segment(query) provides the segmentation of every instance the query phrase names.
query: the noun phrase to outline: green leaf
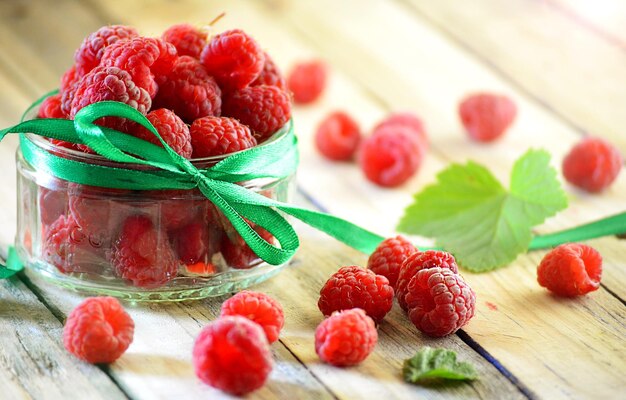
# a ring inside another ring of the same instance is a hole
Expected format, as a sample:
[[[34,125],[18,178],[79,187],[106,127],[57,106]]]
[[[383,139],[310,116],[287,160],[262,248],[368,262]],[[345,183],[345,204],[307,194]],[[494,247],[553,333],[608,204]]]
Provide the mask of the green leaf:
[[[532,227],[567,207],[567,199],[557,178],[556,171],[549,165],[550,155],[542,150],[530,150],[515,163],[511,173],[510,191],[506,190],[486,168],[472,161],[464,165],[453,164],[437,175],[437,182],[414,196],[414,203],[408,206],[398,226],[398,231],[435,238],[437,245],[454,254],[460,265],[474,272],[487,271],[510,263],[521,253],[526,251],[532,238]]]
[[[419,383],[429,381],[436,379],[459,380],[476,380],[478,376],[474,368],[470,363],[456,361],[456,352],[442,348],[437,348],[425,347],[420,350],[411,358],[405,360],[403,367],[403,376],[405,381],[409,383]]]

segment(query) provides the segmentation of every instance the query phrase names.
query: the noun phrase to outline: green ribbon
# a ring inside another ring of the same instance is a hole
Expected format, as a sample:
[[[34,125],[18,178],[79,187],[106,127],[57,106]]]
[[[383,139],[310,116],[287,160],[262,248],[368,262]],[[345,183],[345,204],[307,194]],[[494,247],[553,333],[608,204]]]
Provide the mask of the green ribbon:
[[[295,173],[298,163],[297,140],[290,122],[288,132],[260,146],[233,154],[210,168],[198,169],[188,160],[174,152],[163,140],[148,119],[132,107],[118,102],[104,101],[84,107],[76,115],[74,120],[58,119],[39,119],[27,120],[0,131],[0,141],[9,133],[20,133],[20,146],[25,160],[35,169],[65,180],[85,185],[132,190],[199,189],[205,197],[218,207],[254,252],[262,259],[272,265],[279,265],[288,261],[300,245],[296,233],[280,212],[288,214],[328,234],[355,249],[369,255],[385,238],[335,216],[272,200],[236,183],[259,178],[285,178]],[[562,243],[621,233],[626,230],[626,213],[614,216],[575,228],[533,238],[529,249],[548,248]],[[97,165],[60,157],[37,145],[25,134],[30,134],[88,145],[98,154],[113,162],[108,165]],[[93,123],[104,116],[124,118],[138,123],[150,131],[162,143],[161,147],[123,133]],[[14,248],[10,248],[5,266],[0,263],[0,279],[10,277],[23,268]],[[280,247],[266,241],[247,223],[246,219],[266,229],[278,240]],[[47,97],[58,92],[54,91],[47,94],[30,106],[25,116]]]

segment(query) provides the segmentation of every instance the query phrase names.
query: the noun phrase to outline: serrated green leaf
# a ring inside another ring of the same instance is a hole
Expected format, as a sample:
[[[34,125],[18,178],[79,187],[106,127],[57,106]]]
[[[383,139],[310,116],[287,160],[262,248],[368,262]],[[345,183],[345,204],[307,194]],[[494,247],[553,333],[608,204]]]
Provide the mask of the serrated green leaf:
[[[413,357],[404,361],[403,370],[404,380],[409,383],[418,383],[435,379],[464,380],[473,380],[479,378],[474,368],[470,363],[457,361],[455,352],[447,349],[439,348],[424,347],[417,352]]]
[[[485,167],[471,161],[464,165],[453,164],[438,174],[436,183],[427,187],[414,197],[414,203],[407,208],[398,226],[398,231],[435,238],[437,245],[453,253],[461,266],[476,272],[486,271],[510,263],[519,254],[526,251],[532,238],[531,228],[567,206],[567,199],[556,177],[556,171],[549,165],[550,157],[547,152],[540,150],[530,150],[515,163],[511,173],[511,188],[508,192]]]

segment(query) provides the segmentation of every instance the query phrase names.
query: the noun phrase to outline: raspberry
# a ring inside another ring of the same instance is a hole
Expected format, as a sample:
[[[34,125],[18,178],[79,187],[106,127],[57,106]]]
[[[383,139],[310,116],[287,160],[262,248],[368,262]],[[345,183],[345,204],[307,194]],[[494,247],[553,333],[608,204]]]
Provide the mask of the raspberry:
[[[221,243],[221,253],[229,267],[237,269],[248,269],[256,265],[255,261],[260,259],[237,232],[234,232],[232,239],[225,235]],[[254,230],[265,240],[269,243],[274,243],[275,241],[274,237],[266,230],[259,226],[253,226]]]
[[[259,86],[263,85],[272,86],[276,86],[282,90],[286,90],[286,83],[280,71],[276,65],[267,53],[265,53],[265,61],[261,72],[254,82],[251,83],[250,86]]]
[[[446,269],[450,269],[453,273],[458,273],[458,268],[454,256],[447,252],[441,251],[428,250],[424,252],[418,251],[407,258],[402,264],[400,268],[397,282],[395,288],[396,297],[401,308],[406,311],[407,307],[405,299],[408,285],[412,277],[419,271],[423,269],[438,267]]]
[[[558,295],[563,296],[571,297],[585,294],[598,289],[600,285],[602,270],[602,256],[593,248],[583,244],[568,243],[559,246],[550,251],[542,260],[537,269],[538,279],[539,284]]]
[[[512,123],[516,117],[517,109],[515,103],[509,98],[505,96],[486,93],[480,93],[469,96],[460,103],[459,108],[459,112],[460,118],[465,128],[471,139],[481,142],[489,142],[494,140],[501,136]]]
[[[257,78],[263,69],[264,61],[264,52],[256,41],[251,37],[241,30],[237,29],[223,32],[213,37],[204,48],[200,56],[200,60],[207,69],[209,74],[213,76],[224,91],[229,92],[245,88]]]
[[[299,104],[307,104],[312,102],[319,98],[325,88],[327,79],[327,68],[325,64],[317,59],[309,62],[303,62],[296,64],[289,74],[287,80],[287,84],[289,89],[292,93],[295,102]]]
[[[277,87],[273,86],[255,86],[246,88],[234,93],[226,98],[223,105],[223,115],[235,118],[250,128],[259,142],[263,142],[288,122],[291,116],[291,104],[288,94]]]
[[[401,185],[414,175],[422,162],[423,154],[422,148],[411,129],[403,126],[390,126],[378,130],[371,136],[365,139],[360,149],[359,162],[361,168],[366,177],[375,184],[385,187],[393,187]]]
[[[209,242],[209,232],[206,223],[192,223],[185,226],[173,234],[174,238],[173,242],[180,260],[183,264],[190,265],[195,264],[204,260],[208,252]]]
[[[71,311],[67,319],[63,331],[63,342],[66,349],[80,359],[90,363],[111,363],[118,359],[126,350],[133,340],[134,330],[134,322],[117,299],[110,297],[92,297],[85,300]]]
[[[70,118],[73,119],[78,111],[88,105],[105,100],[118,101],[129,105],[145,115],[151,107],[151,99],[147,92],[143,89],[135,85],[129,73],[117,67],[106,67],[100,66],[95,68],[81,79],[76,88],[72,103],[70,114]],[[115,117],[105,117],[98,120],[99,124],[105,126],[123,131],[127,129],[128,124],[126,120]],[[80,145],[81,149],[87,147],[84,145]]]
[[[39,207],[41,222],[45,225],[52,224],[60,216],[66,213],[68,205],[68,200],[67,191],[60,189],[54,190],[43,187],[39,187]]]
[[[187,159],[191,158],[192,152],[191,137],[187,126],[174,112],[167,109],[158,109],[150,112],[146,115],[147,119],[152,123],[163,140],[178,154]],[[134,136],[160,146],[162,146],[161,143],[154,134],[142,126],[137,124],[136,128],[133,133]]]
[[[269,344],[262,328],[257,324],[241,316],[226,316],[218,319],[206,326],[197,336],[193,349],[193,363],[196,375],[205,383],[233,395],[243,395],[259,388],[265,383],[272,369],[273,365]]]
[[[211,275],[217,272],[216,266],[210,262],[204,263],[206,262],[198,262],[194,264],[186,265],[186,269],[188,273],[195,274],[203,275],[204,276]]]
[[[113,245],[111,258],[116,275],[124,279],[131,281],[133,285],[144,287],[154,287],[162,285],[175,277],[178,265],[173,252],[167,240],[165,232],[159,232],[150,219],[143,215],[134,215],[126,219],[123,224],[119,235]]]
[[[67,91],[79,81],[82,76],[78,76],[75,65],[71,66],[62,76],[60,84],[60,93],[62,94]],[[69,108],[67,112],[69,114]]]
[[[117,67],[129,72],[137,86],[146,90],[152,99],[156,94],[157,90],[157,86],[154,80],[154,74],[159,76],[169,74],[174,66],[177,56],[175,46],[160,39],[139,37],[129,39],[118,41],[106,48],[101,60],[101,65]]]
[[[146,195],[150,198],[154,198],[158,205],[159,209],[158,213],[159,217],[158,224],[164,227],[168,231],[178,230],[189,224],[196,222],[204,221],[201,216],[206,212],[206,205],[202,202],[195,199],[196,193],[191,190],[161,190],[159,191],[151,191]]]
[[[179,56],[190,56],[198,60],[203,49],[207,42],[207,34],[201,30],[189,24],[178,24],[172,26],[165,31],[162,36],[162,39],[174,45]]]
[[[361,308],[352,309],[333,313],[330,317],[321,322],[315,330],[315,350],[322,361],[337,366],[350,366],[358,364],[365,360],[373,350],[378,340],[378,335],[374,322]]]
[[[194,121],[191,127],[191,142],[193,149],[193,158],[200,158],[221,155],[239,151],[254,147],[257,143],[247,126],[241,124],[235,119],[223,117],[204,117]]]
[[[84,260],[89,248],[89,243],[86,236],[71,216],[60,215],[48,228],[44,230],[43,257],[45,260],[53,265],[60,271],[64,273],[77,272],[80,268],[81,260]]]
[[[61,95],[59,94],[48,97],[42,102],[38,111],[38,118],[67,118],[66,114],[62,111],[61,106]]]
[[[389,284],[395,289],[402,264],[409,256],[418,251],[415,246],[402,236],[397,236],[394,238],[388,238],[381,242],[369,258],[367,267],[376,274],[385,276],[389,280]]]
[[[104,26],[87,36],[77,50],[74,56],[77,76],[81,77],[85,75],[99,64],[106,47],[122,39],[127,39],[137,37],[138,33],[134,28],[120,25],[114,25],[110,26]]]
[[[159,85],[159,90],[154,100],[155,107],[167,108],[172,110],[185,121],[192,122],[199,118],[207,116],[219,116],[221,111],[221,91],[214,79],[208,73],[199,61],[188,56],[182,56],[177,59],[171,72],[165,76],[157,76],[157,81]]]
[[[474,316],[476,297],[474,291],[465,283],[461,276],[446,268],[435,267],[420,270],[410,280],[405,298],[408,306],[408,316],[417,329],[429,336],[440,337],[454,333],[468,322]]]
[[[378,324],[392,308],[394,291],[386,277],[378,275],[371,271],[357,266],[344,266],[332,275],[320,291],[320,298],[318,302],[318,308],[326,317],[335,311],[345,310],[353,308],[361,308]]]
[[[318,149],[324,156],[331,160],[350,160],[353,156],[357,148],[361,138],[360,128],[354,119],[344,112],[338,111],[330,114],[321,122],[316,131],[315,142]]]
[[[235,315],[239,315],[245,317],[258,324],[262,327],[270,344],[275,342],[279,339],[279,334],[284,324],[284,316],[282,306],[273,298],[263,293],[245,290],[236,294],[222,304],[220,317]]]
[[[587,137],[573,147],[563,160],[562,168],[565,179],[575,186],[589,192],[593,193],[600,192],[608,187],[615,181],[621,170],[623,162],[623,158],[618,149],[609,143],[602,139],[593,137]]]
[[[385,127],[396,126],[402,126],[410,128],[412,132],[416,134],[424,152],[428,149],[428,140],[423,121],[415,115],[409,112],[401,112],[399,113],[395,113],[390,115],[381,122],[374,128],[374,132]]]

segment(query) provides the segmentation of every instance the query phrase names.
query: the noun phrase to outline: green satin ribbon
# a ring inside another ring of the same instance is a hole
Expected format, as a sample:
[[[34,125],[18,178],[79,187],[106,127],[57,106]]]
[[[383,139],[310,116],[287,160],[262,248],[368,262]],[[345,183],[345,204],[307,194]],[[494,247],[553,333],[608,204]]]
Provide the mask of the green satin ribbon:
[[[104,101],[87,106],[77,113],[74,120],[56,119],[36,119],[24,121],[12,127],[0,131],[0,142],[8,133],[19,133],[21,150],[25,159],[35,169],[65,180],[85,185],[134,190],[191,189],[197,188],[223,213],[254,252],[262,259],[270,264],[277,265],[287,262],[299,247],[299,240],[294,230],[279,211],[291,215],[366,254],[371,253],[384,238],[337,217],[269,199],[236,183],[258,178],[285,178],[295,173],[298,163],[297,140],[291,124],[287,133],[263,145],[233,154],[208,169],[198,169],[188,160],[174,152],[163,140],[147,118],[130,106],[118,102]],[[626,230],[626,212],[618,215],[567,230],[533,238],[529,249],[548,248],[562,243],[621,233]],[[98,154],[113,162],[108,165],[97,165],[60,157],[35,144],[26,134],[30,134],[88,145]],[[151,132],[161,143],[161,147],[117,131],[96,125],[94,121],[106,116],[125,118],[139,123]],[[10,248],[5,267],[0,262],[0,279],[11,276],[23,268],[15,252]],[[280,247],[267,242],[247,223],[246,219],[266,229],[278,240]],[[54,91],[44,96],[28,108],[27,114]],[[128,169],[128,163],[135,165]]]

